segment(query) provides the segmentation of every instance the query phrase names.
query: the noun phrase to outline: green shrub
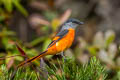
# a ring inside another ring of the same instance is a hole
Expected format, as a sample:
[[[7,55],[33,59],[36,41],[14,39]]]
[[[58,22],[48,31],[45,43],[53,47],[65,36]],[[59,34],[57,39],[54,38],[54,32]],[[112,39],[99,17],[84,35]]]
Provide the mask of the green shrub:
[[[65,62],[64,59],[60,62],[60,60],[58,60],[59,65],[53,65],[49,67],[48,66],[44,69],[47,69],[48,73],[48,75],[46,74],[48,76],[48,80],[97,80],[102,79],[100,80],[105,80],[106,76],[105,71],[103,66],[101,66],[100,62],[95,57],[91,58],[90,62],[86,64],[82,65],[78,65],[76,62],[71,59],[67,59]],[[14,80],[23,80],[21,79],[28,80],[36,80],[38,79],[35,72],[33,71],[29,68],[22,68],[18,69],[14,78]],[[11,70],[12,71],[8,71],[5,65],[2,65],[0,69],[0,80],[10,80],[10,76],[11,76],[13,71]],[[37,73],[39,77],[41,76],[40,73],[37,72]],[[44,79],[45,80],[44,76],[42,79],[42,80]]]

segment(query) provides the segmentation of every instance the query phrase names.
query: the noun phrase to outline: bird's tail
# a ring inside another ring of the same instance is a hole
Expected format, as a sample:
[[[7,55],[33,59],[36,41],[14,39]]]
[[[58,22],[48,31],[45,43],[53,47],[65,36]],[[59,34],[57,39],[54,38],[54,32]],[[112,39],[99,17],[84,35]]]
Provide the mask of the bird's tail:
[[[39,55],[27,60],[28,61],[24,61],[17,66],[18,69],[20,67],[33,61],[46,55],[47,51],[48,50],[45,51],[40,53]]]

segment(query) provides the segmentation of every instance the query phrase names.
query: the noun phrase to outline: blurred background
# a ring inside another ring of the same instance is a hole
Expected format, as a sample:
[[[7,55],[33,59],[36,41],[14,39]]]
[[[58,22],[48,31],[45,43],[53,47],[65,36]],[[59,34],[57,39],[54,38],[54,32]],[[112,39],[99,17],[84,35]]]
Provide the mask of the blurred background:
[[[22,47],[29,57],[31,57],[36,56],[39,52],[44,51],[47,47],[51,40],[59,30],[61,26],[60,25],[64,23],[67,19],[71,18],[75,18],[86,23],[83,25],[78,27],[76,31],[76,37],[73,44],[70,49],[69,49],[65,51],[65,55],[71,57],[77,61],[81,64],[85,64],[90,58],[91,56],[95,56],[100,59],[100,61],[105,68],[106,68],[106,72],[108,73],[107,79],[116,80],[120,80],[120,50],[119,46],[120,40],[120,0],[67,0],[0,0],[0,57],[11,56],[20,54],[20,53],[16,48],[14,42],[16,42]],[[14,67],[22,61],[24,60],[24,58],[19,56],[18,56],[14,58],[7,58],[3,60],[0,60],[0,65],[5,64],[6,64],[8,69],[12,67]],[[61,56],[48,56],[44,58],[45,62],[47,63],[51,62],[55,63],[55,59]],[[35,62],[36,65],[39,65],[39,62]]]

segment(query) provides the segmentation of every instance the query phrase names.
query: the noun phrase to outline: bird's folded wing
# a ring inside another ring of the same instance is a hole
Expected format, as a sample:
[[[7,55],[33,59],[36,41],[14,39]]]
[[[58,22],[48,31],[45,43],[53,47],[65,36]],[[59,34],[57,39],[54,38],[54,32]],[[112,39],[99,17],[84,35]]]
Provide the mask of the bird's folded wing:
[[[63,37],[70,31],[66,29],[61,31],[55,36],[55,37],[52,42],[48,45],[48,49],[49,48],[55,44],[57,42],[63,38]]]

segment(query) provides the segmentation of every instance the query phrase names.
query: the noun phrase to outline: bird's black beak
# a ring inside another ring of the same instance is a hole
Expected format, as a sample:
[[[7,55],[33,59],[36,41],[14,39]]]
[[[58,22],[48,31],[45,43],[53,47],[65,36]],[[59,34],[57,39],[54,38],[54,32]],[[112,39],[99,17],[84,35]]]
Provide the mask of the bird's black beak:
[[[77,24],[82,25],[85,23],[83,22],[79,22],[81,21],[77,22]]]

